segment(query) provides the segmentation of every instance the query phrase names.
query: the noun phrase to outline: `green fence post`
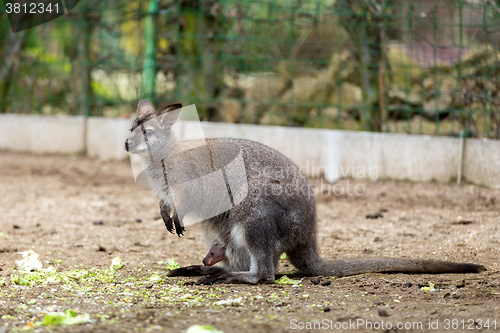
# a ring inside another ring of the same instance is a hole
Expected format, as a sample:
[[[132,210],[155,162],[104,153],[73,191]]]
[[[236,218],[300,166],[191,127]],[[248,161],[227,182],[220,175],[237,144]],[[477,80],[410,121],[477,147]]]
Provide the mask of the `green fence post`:
[[[145,21],[145,32],[144,36],[145,40],[145,49],[143,67],[142,89],[144,98],[151,100],[154,96],[154,91],[156,68],[155,64],[156,44],[156,21],[158,9],[158,0],[149,0],[147,15]]]

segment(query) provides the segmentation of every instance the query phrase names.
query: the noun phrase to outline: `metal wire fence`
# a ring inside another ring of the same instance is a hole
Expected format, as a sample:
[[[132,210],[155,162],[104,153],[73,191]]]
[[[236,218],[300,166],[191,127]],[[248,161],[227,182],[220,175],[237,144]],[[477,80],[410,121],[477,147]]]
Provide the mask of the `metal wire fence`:
[[[7,15],[0,13],[0,112],[52,114],[75,114],[103,116],[131,116],[138,100],[150,97],[158,107],[175,100],[187,104],[196,104],[202,120],[261,124],[456,136],[460,135],[500,139],[500,68],[498,60],[500,41],[500,1],[486,0],[270,0],[264,1],[236,0],[149,0],[145,1],[115,0],[108,1],[84,0],[63,17],[32,29],[16,33],[11,32]]]

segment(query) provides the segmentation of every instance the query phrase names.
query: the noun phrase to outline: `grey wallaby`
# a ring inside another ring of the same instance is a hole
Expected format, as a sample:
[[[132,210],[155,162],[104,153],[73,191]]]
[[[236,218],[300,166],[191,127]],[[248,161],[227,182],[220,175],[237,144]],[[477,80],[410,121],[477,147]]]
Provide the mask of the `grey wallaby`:
[[[242,152],[248,185],[248,195],[243,201],[225,213],[201,222],[208,247],[216,245],[223,250],[226,260],[222,260],[222,266],[208,266],[198,265],[185,267],[170,271],[169,276],[202,276],[196,284],[274,282],[277,265],[281,254],[285,252],[291,263],[304,275],[343,276],[374,272],[431,273],[476,273],[486,270],[485,266],[469,263],[460,263],[444,261],[395,258],[370,258],[339,260],[327,260],[320,257],[317,250],[316,223],[316,208],[314,196],[306,178],[295,164],[276,150],[254,141],[228,138],[206,139],[208,145],[231,143],[238,144]],[[183,145],[189,145],[189,142],[177,142],[170,127],[177,117],[166,117],[172,112],[181,108],[181,104],[173,104],[156,112],[152,104],[143,99],[138,105],[138,116],[133,125],[132,130],[142,125],[142,131],[135,131],[130,135],[125,143],[126,150],[133,154],[148,148],[154,154],[158,148],[174,153]],[[181,234],[183,230],[182,223],[177,219],[167,183],[161,182],[163,175],[160,164],[150,163],[144,171],[154,195],[160,200],[161,213],[168,231],[173,231],[174,225],[177,233]],[[156,117],[159,121],[153,126],[145,125],[146,121]],[[147,139],[148,147],[138,137],[144,135]],[[182,165],[184,161],[176,161]],[[192,173],[193,169],[185,172]]]

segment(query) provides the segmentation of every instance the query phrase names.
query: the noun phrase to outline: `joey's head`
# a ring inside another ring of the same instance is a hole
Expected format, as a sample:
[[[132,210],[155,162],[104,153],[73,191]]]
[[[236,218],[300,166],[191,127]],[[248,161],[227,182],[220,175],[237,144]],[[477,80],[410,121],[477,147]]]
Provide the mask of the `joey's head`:
[[[175,148],[176,141],[173,133],[171,127],[179,118],[182,106],[179,102],[168,106],[156,112],[154,107],[148,100],[141,100],[138,104],[137,110],[138,116],[134,121],[130,130],[131,133],[125,142],[125,150],[133,154],[138,154],[145,153],[149,154],[153,157],[159,156],[163,156],[167,153]]]
[[[206,256],[202,261],[205,266],[210,266],[214,265],[219,262],[226,259],[225,248],[217,244],[213,246],[212,247],[209,252]]]

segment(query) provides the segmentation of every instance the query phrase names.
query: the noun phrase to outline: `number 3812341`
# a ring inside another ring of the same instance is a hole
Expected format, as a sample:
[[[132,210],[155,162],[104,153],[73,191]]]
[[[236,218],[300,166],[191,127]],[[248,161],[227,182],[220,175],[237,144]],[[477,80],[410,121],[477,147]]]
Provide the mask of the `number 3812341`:
[[[6,9],[6,13],[9,14],[14,13],[16,14],[21,13],[32,14],[53,13],[51,12],[59,13],[60,8],[59,7],[59,3],[51,4],[53,3],[22,3],[24,4],[17,3],[13,3],[5,2]]]

